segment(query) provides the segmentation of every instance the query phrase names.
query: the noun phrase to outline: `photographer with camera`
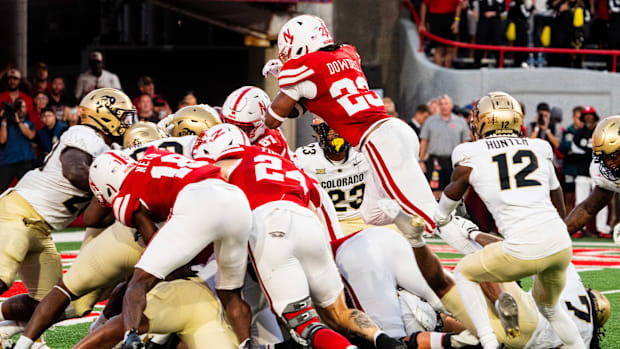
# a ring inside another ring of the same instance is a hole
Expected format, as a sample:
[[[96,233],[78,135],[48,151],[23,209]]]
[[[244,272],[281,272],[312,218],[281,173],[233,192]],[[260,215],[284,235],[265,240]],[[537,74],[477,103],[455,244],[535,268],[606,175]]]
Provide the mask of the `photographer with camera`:
[[[36,158],[31,141],[37,135],[34,127],[27,117],[26,108],[24,100],[17,98],[14,103],[6,103],[0,115],[0,193],[8,188],[14,178],[20,179],[28,170],[34,167]]]
[[[560,126],[555,124],[551,119],[550,107],[546,102],[540,102],[537,107],[537,116],[535,121],[529,124],[527,134],[529,134],[529,138],[538,138],[546,140],[551,144],[554,150],[558,148],[560,143],[560,138],[562,138],[555,133],[560,129]]]

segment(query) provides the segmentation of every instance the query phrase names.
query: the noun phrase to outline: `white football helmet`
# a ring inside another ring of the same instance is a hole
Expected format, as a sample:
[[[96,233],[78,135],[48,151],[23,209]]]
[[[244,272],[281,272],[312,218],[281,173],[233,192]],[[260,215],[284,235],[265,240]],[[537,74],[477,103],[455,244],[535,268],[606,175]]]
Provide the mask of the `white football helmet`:
[[[227,123],[216,125],[202,132],[196,141],[192,153],[193,159],[206,159],[214,161],[221,155],[224,150],[236,145],[251,145],[250,141],[245,133],[237,127]]]
[[[137,162],[128,156],[117,150],[112,150],[104,153],[95,158],[90,166],[89,179],[89,186],[101,205],[107,206],[111,205],[127,176],[135,167]]]
[[[323,20],[317,16],[309,15],[301,15],[289,20],[281,29],[278,36],[279,59],[284,63],[291,58],[296,58],[318,50],[334,42]]]
[[[271,101],[265,91],[257,87],[251,86],[244,86],[231,93],[227,98],[222,107],[221,116],[223,122],[232,124],[237,126],[247,134],[251,142],[253,142],[265,133],[265,129],[264,122],[268,107]]]

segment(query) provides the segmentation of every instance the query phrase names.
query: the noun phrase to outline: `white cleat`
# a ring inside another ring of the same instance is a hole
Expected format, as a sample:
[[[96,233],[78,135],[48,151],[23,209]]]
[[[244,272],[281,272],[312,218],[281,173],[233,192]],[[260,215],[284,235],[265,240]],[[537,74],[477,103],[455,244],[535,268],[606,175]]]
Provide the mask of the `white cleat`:
[[[426,227],[424,219],[417,215],[412,216],[402,210],[400,206],[396,201],[388,199],[382,199],[377,201],[378,206],[386,215],[392,219],[394,223],[413,247],[420,247],[425,244],[423,236]]]

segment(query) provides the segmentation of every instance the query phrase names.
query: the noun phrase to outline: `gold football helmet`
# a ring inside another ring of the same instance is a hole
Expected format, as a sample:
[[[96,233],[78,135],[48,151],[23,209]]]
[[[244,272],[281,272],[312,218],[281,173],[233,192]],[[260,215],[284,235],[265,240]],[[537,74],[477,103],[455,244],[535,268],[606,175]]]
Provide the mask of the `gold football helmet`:
[[[137,121],[137,114],[136,109],[127,95],[121,91],[113,88],[102,88],[91,91],[83,98],[79,106],[79,111],[81,120],[81,124],[88,125],[110,136],[122,136],[128,127]]]
[[[200,135],[202,131],[206,130],[215,125],[222,123],[218,112],[213,108],[205,104],[201,105],[195,105],[183,107],[174,114],[171,123],[173,127],[171,132],[173,136],[177,137],[189,135]]]
[[[591,294],[595,312],[600,326],[603,326],[607,322],[610,317],[611,313],[611,306],[609,301],[607,297],[599,291],[594,289],[587,289]]]
[[[601,174],[610,180],[614,181],[620,178],[620,164],[618,164],[617,157],[620,156],[620,115],[616,115],[614,116],[609,116],[598,123],[592,135],[592,148],[595,161],[600,163],[600,168]]]
[[[157,125],[151,122],[139,121],[128,128],[125,133],[123,137],[123,148],[129,148],[142,145],[148,142],[160,139],[166,137],[166,136]]]
[[[477,139],[485,138],[490,136],[511,135],[521,136],[522,132],[523,115],[521,107],[517,100],[505,92],[491,92],[487,95],[482,97],[478,102],[473,111],[472,128],[472,132]]]

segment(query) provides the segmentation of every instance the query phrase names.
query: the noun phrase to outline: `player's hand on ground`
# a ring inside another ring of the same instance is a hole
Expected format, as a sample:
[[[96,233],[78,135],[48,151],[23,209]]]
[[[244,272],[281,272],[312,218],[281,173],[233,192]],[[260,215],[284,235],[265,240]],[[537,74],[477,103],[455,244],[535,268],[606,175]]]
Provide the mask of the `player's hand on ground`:
[[[274,77],[278,78],[281,69],[283,65],[283,63],[278,59],[272,59],[268,61],[267,61],[262,70],[262,74],[266,79],[268,76],[268,74],[272,74]]]

